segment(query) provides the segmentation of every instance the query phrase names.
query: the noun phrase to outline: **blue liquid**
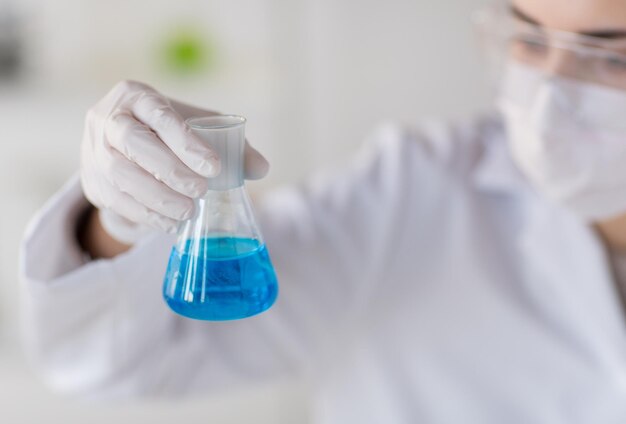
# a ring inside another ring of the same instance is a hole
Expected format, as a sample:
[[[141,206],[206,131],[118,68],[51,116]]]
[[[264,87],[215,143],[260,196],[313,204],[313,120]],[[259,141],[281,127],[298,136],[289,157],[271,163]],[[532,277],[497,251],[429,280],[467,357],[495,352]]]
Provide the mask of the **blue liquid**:
[[[244,318],[260,313],[271,307],[277,297],[278,287],[275,274],[265,246],[254,239],[230,237],[191,239],[187,243],[183,252],[174,247],[171,254],[164,282],[163,291],[164,299],[172,310],[185,317],[203,320],[228,320]]]

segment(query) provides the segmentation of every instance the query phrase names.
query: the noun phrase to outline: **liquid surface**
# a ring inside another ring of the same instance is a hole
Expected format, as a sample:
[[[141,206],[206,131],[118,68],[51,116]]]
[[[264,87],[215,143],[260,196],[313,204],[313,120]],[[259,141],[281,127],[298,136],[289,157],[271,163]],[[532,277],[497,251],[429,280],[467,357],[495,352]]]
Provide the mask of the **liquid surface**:
[[[163,293],[165,300],[172,310],[186,317],[203,320],[230,320],[248,317],[265,311],[273,304],[277,296],[278,288],[275,273],[265,246],[254,239],[227,237],[192,239],[186,243],[183,253],[174,247],[171,254],[164,282]]]

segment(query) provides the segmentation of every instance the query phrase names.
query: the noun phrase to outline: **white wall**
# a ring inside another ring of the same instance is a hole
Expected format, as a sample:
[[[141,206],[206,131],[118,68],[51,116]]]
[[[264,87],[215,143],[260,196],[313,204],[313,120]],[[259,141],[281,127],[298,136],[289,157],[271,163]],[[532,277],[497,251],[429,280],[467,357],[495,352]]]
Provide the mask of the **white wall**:
[[[116,419],[153,423],[181,417],[191,422],[286,422],[302,421],[305,414],[305,395],[287,384],[213,399],[199,399],[157,406],[143,403],[119,407],[86,407],[48,393],[28,371],[18,350],[17,289],[17,246],[28,218],[77,167],[83,114],[116,80],[129,77],[148,81],[170,95],[228,112],[243,114],[249,118],[248,138],[269,156],[273,166],[270,178],[256,186],[263,188],[301,178],[317,167],[341,166],[357,147],[364,135],[382,120],[394,119],[413,122],[424,116],[457,117],[485,107],[487,102],[468,14],[484,0],[228,0],[164,1],[31,0],[20,3],[27,24],[29,61],[28,72],[21,82],[0,84],[0,192],[3,197],[0,220],[0,396],[9,409],[2,412],[20,422],[41,422],[42,415],[58,417],[57,422],[111,421]],[[211,74],[180,80],[162,75],[151,65],[154,39],[177,20],[195,20],[218,44],[218,64]]]

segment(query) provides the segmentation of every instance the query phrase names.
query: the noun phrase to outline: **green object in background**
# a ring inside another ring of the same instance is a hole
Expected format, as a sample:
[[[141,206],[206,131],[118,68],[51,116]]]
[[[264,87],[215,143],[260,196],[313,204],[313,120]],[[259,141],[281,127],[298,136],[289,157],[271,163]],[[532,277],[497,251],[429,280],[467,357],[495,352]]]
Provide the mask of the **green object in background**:
[[[180,75],[185,75],[201,73],[211,70],[215,63],[215,50],[211,42],[200,31],[195,30],[192,26],[188,25],[179,27],[165,36],[162,43],[160,63],[163,63],[168,72]]]

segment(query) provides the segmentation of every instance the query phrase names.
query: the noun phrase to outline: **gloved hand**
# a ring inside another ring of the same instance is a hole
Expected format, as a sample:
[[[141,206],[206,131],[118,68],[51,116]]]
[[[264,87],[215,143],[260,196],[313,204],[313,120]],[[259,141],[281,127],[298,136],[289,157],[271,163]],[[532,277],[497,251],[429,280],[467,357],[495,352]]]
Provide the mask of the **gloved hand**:
[[[207,190],[207,178],[219,174],[220,162],[216,154],[191,132],[183,120],[192,116],[208,116],[216,113],[171,101],[149,86],[138,82],[121,81],[109,93],[87,112],[81,151],[81,181],[84,194],[93,205],[100,209],[100,217],[105,230],[114,238],[126,244],[132,244],[152,229],[174,232],[179,221],[189,218],[194,212],[194,199],[203,195]],[[269,164],[260,154],[246,143],[245,158],[245,178],[250,179],[262,178],[268,172]]]

